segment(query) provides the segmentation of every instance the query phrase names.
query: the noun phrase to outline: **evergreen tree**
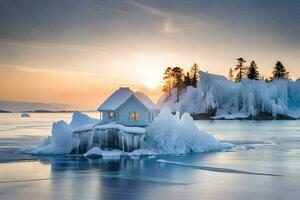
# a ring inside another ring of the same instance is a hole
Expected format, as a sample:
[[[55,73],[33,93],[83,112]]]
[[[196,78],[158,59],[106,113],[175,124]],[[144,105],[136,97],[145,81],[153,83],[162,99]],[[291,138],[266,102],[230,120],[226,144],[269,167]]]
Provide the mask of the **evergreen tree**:
[[[237,71],[238,71],[238,72],[235,79],[236,82],[240,82],[244,76],[245,74],[245,69],[246,69],[244,65],[244,64],[246,61],[241,57],[237,59],[238,63],[235,68],[234,70]]]
[[[184,85],[183,82],[184,75],[183,70],[183,69],[179,67],[175,67],[172,69],[172,73],[174,78],[174,85],[177,90],[177,103],[179,100],[179,94]]]
[[[199,66],[195,63],[194,63],[191,68],[190,72],[191,76],[191,84],[193,87],[197,87],[197,85],[199,77]]]
[[[257,66],[254,60],[252,60],[249,67],[248,66],[247,78],[253,80],[259,80],[260,76],[258,70],[257,71]]]
[[[283,78],[289,78],[289,73],[286,69],[284,65],[279,61],[277,61],[274,68],[273,73],[272,81],[273,80]]]
[[[185,87],[193,85],[192,84],[192,80],[188,71],[187,73],[184,77],[184,85]]]
[[[231,67],[229,71],[228,78],[229,80],[233,81],[234,77],[233,79],[233,71]]]
[[[164,73],[163,80],[164,81],[163,88],[163,92],[166,94],[168,94],[168,96],[171,96],[171,90],[173,87],[173,74],[172,69],[171,67],[167,67]]]

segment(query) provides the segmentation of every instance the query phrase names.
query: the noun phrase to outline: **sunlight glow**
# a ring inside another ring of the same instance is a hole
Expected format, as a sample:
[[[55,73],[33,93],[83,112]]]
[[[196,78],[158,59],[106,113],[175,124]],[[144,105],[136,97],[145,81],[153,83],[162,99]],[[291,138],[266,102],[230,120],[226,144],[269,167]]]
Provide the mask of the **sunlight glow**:
[[[152,90],[156,89],[158,87],[159,83],[155,81],[146,81],[142,83],[148,88]]]

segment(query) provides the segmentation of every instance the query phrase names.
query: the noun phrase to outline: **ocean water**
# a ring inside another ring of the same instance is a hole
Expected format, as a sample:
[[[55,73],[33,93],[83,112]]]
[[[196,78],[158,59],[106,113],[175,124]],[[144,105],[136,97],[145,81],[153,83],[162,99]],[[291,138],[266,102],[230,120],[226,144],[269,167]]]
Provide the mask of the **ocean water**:
[[[81,156],[34,156],[16,153],[17,147],[32,145],[38,145],[44,137],[50,134],[52,122],[59,120],[71,121],[71,113],[33,113],[31,118],[21,118],[19,114],[0,114],[0,199],[6,200],[29,199],[57,200],[62,199],[138,199],[227,199],[299,199],[300,193],[300,121],[196,121],[198,127],[212,134],[220,140],[237,145],[232,150],[180,156],[164,156],[137,158],[107,159],[88,159]],[[87,113],[91,116],[98,117],[97,113]]]

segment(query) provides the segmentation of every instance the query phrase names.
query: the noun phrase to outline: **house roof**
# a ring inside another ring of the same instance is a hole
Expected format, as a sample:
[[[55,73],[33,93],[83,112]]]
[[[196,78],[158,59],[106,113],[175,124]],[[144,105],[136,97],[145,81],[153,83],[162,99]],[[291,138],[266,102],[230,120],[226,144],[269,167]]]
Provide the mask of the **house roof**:
[[[140,92],[134,92],[127,87],[121,87],[111,95],[108,99],[103,102],[97,110],[99,111],[102,110],[115,110],[117,109],[123,104],[133,95],[149,110],[153,110],[157,109],[157,106],[151,101],[149,97],[148,97],[144,94]]]
[[[134,92],[127,87],[121,87],[116,91],[107,99],[102,103],[98,109],[99,110],[115,110],[120,106],[128,99],[130,98],[130,97]]]
[[[153,103],[151,99],[143,93],[139,92],[135,92],[133,95],[149,110],[154,110],[158,109],[157,105]]]

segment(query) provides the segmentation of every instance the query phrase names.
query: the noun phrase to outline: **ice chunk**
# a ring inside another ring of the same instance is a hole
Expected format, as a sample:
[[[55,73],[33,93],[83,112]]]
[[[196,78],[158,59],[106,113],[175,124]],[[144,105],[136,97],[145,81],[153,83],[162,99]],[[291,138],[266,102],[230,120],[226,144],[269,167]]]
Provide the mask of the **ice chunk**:
[[[199,130],[192,118],[189,114],[185,113],[180,117],[172,114],[170,108],[164,108],[160,113],[158,117],[151,123],[147,129],[145,138],[144,143],[144,148],[151,150],[160,154],[183,154],[197,152],[204,152],[218,150],[231,147],[231,145],[218,142],[213,136],[205,132]]]
[[[52,133],[51,142],[47,140],[46,141],[43,145],[38,147],[34,150],[29,153],[36,154],[69,154],[71,151],[73,147],[72,129],[69,126],[66,122],[62,121],[58,121],[58,122],[53,123],[52,129]]]
[[[85,125],[85,126],[89,124],[95,124],[100,122],[99,120],[92,118],[87,115],[80,112],[74,112],[72,117],[72,121],[70,123],[70,127],[73,129],[77,128],[81,126]]]
[[[35,148],[24,148],[22,152],[26,153],[39,154],[69,154],[74,147],[75,146],[73,136],[73,130],[81,126],[94,125],[100,122],[99,121],[99,120],[91,118],[88,116],[79,112],[74,112],[72,118],[72,120],[70,124],[68,124],[64,121],[60,121],[53,123],[52,128],[52,132],[51,136],[47,136],[43,141],[41,145]]]

